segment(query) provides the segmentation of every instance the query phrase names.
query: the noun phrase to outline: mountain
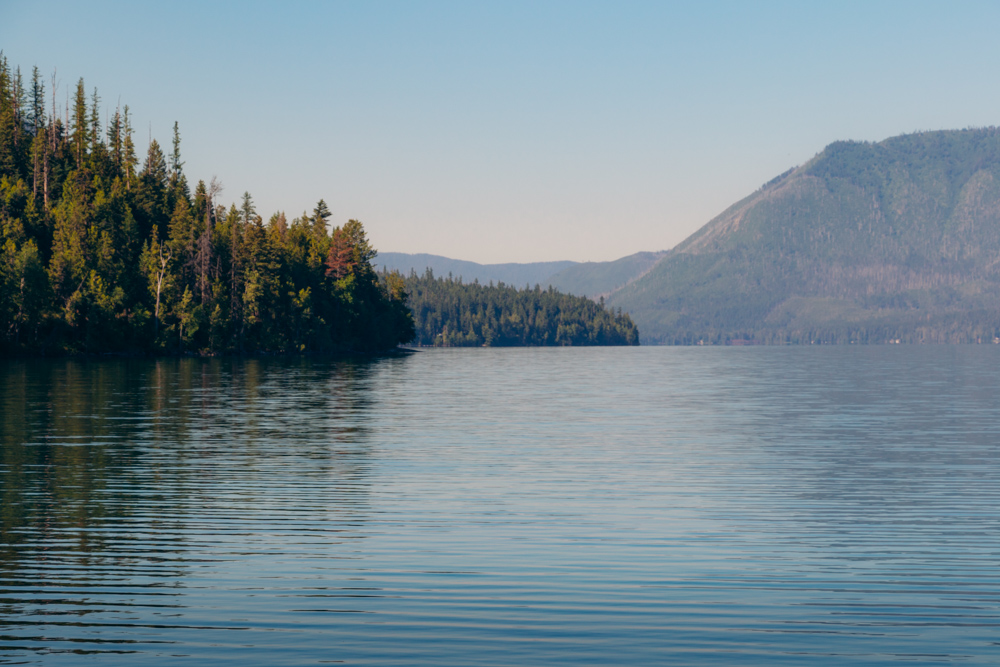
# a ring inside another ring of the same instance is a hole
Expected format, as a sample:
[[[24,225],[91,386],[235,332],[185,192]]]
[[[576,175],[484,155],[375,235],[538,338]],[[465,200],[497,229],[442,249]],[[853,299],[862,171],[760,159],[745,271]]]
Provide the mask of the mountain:
[[[446,277],[450,274],[456,279],[461,277],[464,282],[470,283],[476,280],[483,284],[502,282],[517,287],[540,285],[547,286],[549,277],[577,263],[570,261],[562,261],[526,263],[482,264],[429,254],[412,254],[389,252],[380,252],[372,263],[378,269],[395,270],[405,275],[415,270],[421,276],[428,267],[432,270],[435,276]]]
[[[588,262],[576,264],[563,269],[549,278],[547,282],[561,292],[594,298],[605,297],[646,273],[661,259],[666,255],[667,251],[658,252],[641,252],[609,262]]]
[[[644,276],[611,296],[608,303],[630,313],[648,343],[986,342],[1000,335],[1000,128],[914,133],[876,142],[834,142],[806,164],[785,173],[726,210],[679,245]]]
[[[647,272],[667,251],[655,252],[641,252],[609,262],[583,262],[562,261],[527,263],[483,264],[428,254],[412,254],[389,252],[379,253],[372,263],[379,270],[397,270],[405,276],[414,271],[421,276],[429,267],[438,278],[450,275],[467,283],[477,280],[482,284],[502,282],[510,286],[519,287],[540,285],[544,288],[551,286],[564,293],[595,298],[607,295]]]

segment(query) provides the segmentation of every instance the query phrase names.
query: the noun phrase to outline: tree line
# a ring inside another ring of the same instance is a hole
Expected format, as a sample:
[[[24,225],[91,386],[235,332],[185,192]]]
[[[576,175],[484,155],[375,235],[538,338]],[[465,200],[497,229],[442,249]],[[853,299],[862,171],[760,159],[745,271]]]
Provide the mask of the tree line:
[[[606,308],[603,302],[561,293],[550,287],[544,290],[539,287],[518,289],[503,283],[483,285],[477,282],[463,283],[461,279],[436,277],[429,268],[422,277],[413,272],[405,279],[405,289],[409,296],[415,327],[414,344],[428,346],[545,346],[584,345],[638,345],[638,330],[627,314],[615,313]]]
[[[63,116],[56,107],[54,79],[50,107],[43,78],[35,67],[28,82],[0,55],[0,354],[115,353],[259,353],[380,351],[410,340],[415,332],[400,275],[378,275],[370,265],[375,252],[358,220],[330,229],[331,212],[325,202],[289,221],[282,212],[263,221],[249,193],[227,208],[220,201],[221,185],[199,181],[192,192],[182,166],[180,130],[175,122],[172,145],[167,152],[153,139],[139,161],[129,106],[116,110],[107,123],[101,123],[98,90],[88,95],[82,78]]]

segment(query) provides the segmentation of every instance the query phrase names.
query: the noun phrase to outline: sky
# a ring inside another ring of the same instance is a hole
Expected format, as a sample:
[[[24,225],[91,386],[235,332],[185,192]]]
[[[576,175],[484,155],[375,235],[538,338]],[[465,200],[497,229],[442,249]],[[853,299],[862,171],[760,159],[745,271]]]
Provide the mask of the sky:
[[[786,169],[802,164],[836,139],[877,141],[906,132],[1000,125],[1000,39],[1000,2],[937,2],[491,2],[65,2],[0,0],[0,50],[28,77],[34,65],[44,74],[49,95],[54,71],[60,105],[82,77],[89,92],[97,88],[105,115],[128,103],[142,147],[150,137],[169,147],[174,120],[179,123],[184,170],[191,183],[218,177],[230,202],[249,192],[265,220],[278,210],[296,218],[324,198],[338,223],[359,218],[376,248],[383,251],[435,254],[485,263],[562,260],[601,261],[674,246],[733,203]]]

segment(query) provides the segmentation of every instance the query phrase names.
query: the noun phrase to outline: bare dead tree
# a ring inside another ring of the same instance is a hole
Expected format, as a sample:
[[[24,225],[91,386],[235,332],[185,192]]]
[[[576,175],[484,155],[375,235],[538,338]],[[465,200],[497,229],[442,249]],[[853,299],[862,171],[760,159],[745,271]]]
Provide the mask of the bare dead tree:
[[[167,266],[172,257],[172,249],[168,247],[166,255],[164,255],[164,242],[158,243],[158,257],[159,263],[157,281],[155,311],[154,336],[158,331],[161,295]]]

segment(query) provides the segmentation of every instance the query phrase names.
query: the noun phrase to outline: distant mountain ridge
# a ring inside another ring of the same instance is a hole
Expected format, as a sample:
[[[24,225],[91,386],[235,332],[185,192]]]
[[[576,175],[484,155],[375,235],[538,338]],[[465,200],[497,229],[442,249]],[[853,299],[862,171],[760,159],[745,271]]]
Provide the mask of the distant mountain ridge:
[[[510,286],[519,287],[541,285],[544,289],[551,285],[561,292],[596,299],[610,294],[642,275],[665,255],[666,251],[656,252],[641,252],[609,262],[584,262],[562,261],[527,263],[481,264],[429,254],[412,254],[389,252],[380,252],[372,263],[378,269],[395,270],[405,275],[414,270],[420,276],[430,267],[435,276],[461,278],[467,284],[477,280],[482,284],[502,282]]]
[[[398,271],[407,276],[412,270],[422,275],[429,267],[437,277],[446,277],[450,274],[456,279],[460,277],[466,282],[477,280],[481,283],[500,282],[517,287],[532,286],[536,284],[547,284],[549,278],[564,269],[578,263],[570,261],[560,261],[529,263],[482,264],[430,254],[413,254],[390,252],[380,252],[372,263],[378,268]]]
[[[559,291],[592,298],[607,297],[630,282],[639,278],[651,269],[668,251],[641,252],[608,262],[589,262],[581,263],[565,268],[549,278],[548,282]]]
[[[647,343],[735,342],[788,343],[831,342],[988,342],[1000,335],[1000,130],[994,128],[904,134],[878,143],[836,141],[804,165],[783,174],[719,215],[674,249],[641,278],[611,295],[609,303],[630,313]]]

